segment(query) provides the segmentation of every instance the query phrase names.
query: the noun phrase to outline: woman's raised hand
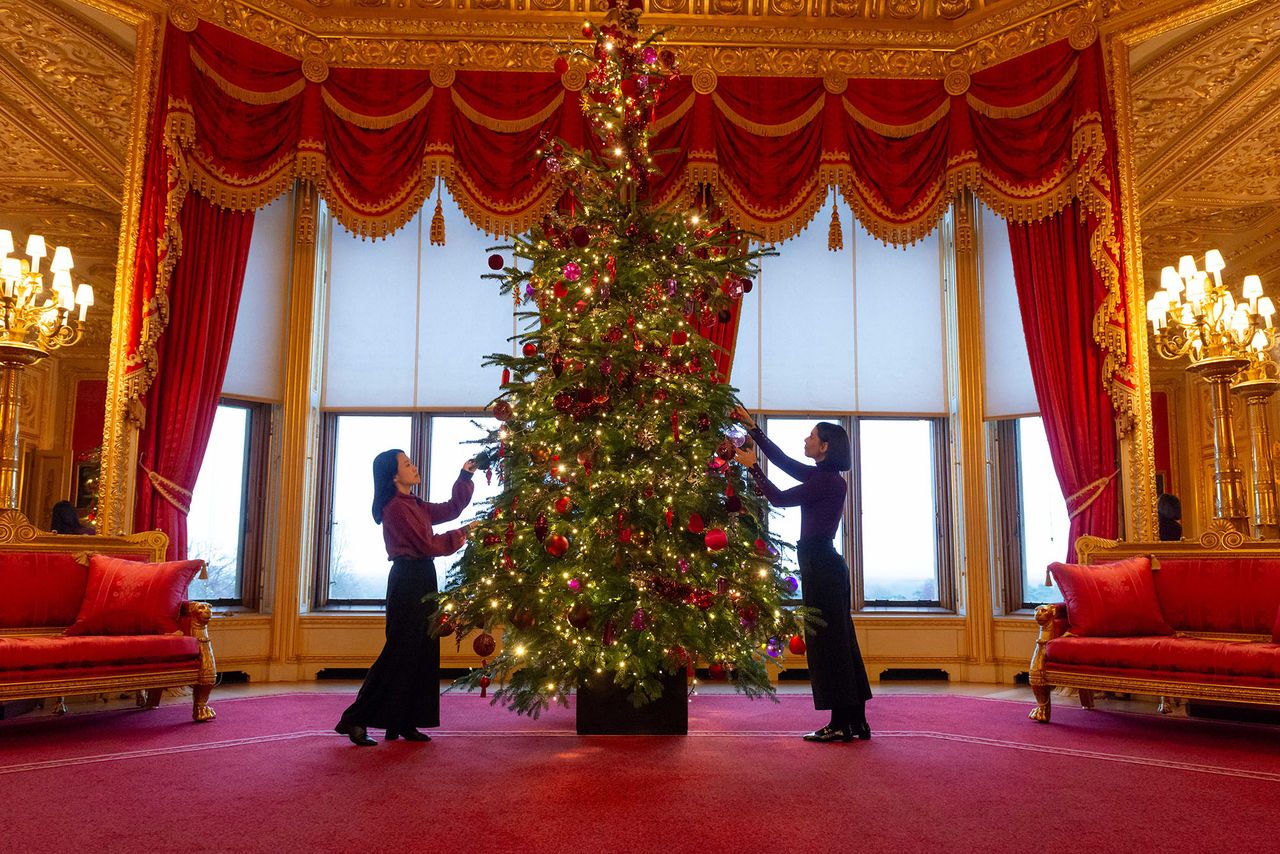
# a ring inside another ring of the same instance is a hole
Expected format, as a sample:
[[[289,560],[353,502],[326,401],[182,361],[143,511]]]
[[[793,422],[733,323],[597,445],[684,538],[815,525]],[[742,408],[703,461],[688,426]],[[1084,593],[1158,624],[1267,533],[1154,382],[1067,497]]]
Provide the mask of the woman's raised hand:
[[[477,465],[475,459],[469,459],[463,464],[462,469],[468,472],[473,473],[477,470]]]
[[[757,455],[754,449],[749,449],[739,448],[736,452],[736,461],[745,467],[749,468],[757,464]]]
[[[730,413],[731,417],[745,425],[749,429],[755,429],[756,425],[750,413],[743,406],[738,405]]]

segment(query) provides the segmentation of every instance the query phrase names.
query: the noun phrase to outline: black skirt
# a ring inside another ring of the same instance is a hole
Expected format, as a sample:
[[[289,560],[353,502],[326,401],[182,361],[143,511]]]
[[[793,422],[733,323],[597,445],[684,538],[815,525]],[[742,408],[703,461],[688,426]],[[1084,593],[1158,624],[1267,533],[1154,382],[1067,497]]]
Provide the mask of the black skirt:
[[[853,627],[851,612],[851,586],[849,569],[831,541],[817,538],[799,541],[797,548],[804,606],[818,610],[825,624],[806,634],[808,670],[816,709],[826,710],[859,705],[872,697],[869,681]]]
[[[341,724],[397,730],[413,727],[439,727],[439,640],[430,636],[427,622],[436,605],[433,600],[423,601],[424,596],[437,591],[436,575],[432,559],[426,558],[398,558],[391,565],[386,598],[386,640],[383,650],[370,669],[355,701],[342,715]]]

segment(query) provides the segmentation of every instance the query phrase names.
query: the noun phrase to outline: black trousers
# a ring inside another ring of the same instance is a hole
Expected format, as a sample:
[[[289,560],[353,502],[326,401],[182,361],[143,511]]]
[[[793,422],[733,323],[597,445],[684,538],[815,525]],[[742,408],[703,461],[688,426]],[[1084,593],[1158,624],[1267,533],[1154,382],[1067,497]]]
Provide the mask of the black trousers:
[[[799,541],[797,548],[804,606],[818,610],[825,625],[806,635],[808,668],[816,710],[836,710],[859,708],[872,696],[869,681],[853,627],[851,612],[851,586],[849,569],[831,541],[816,538]]]
[[[355,700],[342,715],[341,724],[397,730],[413,727],[439,727],[439,639],[430,637],[427,620],[436,607],[433,601],[424,602],[422,597],[437,591],[436,575],[432,559],[426,558],[401,558],[393,561],[389,576],[386,603],[386,640],[383,650],[372,666]]]

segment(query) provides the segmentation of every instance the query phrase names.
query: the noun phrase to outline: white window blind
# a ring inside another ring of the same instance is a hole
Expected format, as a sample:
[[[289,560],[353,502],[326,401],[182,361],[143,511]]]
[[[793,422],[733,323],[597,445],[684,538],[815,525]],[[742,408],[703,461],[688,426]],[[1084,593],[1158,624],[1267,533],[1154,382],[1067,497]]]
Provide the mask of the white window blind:
[[[383,241],[364,241],[340,228],[334,230],[330,281],[326,365],[323,406],[337,408],[481,407],[498,392],[499,370],[480,366],[486,354],[512,351],[508,339],[513,333],[512,300],[499,294],[499,282],[480,278],[489,271],[486,248],[501,242],[472,226],[446,193],[443,200],[446,229],[446,246],[430,246],[429,233],[434,204],[431,200],[408,225]]]
[[[238,309],[229,359],[222,394],[278,402],[282,394],[283,352],[285,337],[285,304],[289,286],[293,237],[292,226],[292,193],[287,193],[256,213],[244,282]]]
[[[1030,371],[1029,360],[1017,297],[1007,224],[985,205],[981,207],[983,286],[984,362],[984,416],[990,418],[1028,415],[1039,412]]]

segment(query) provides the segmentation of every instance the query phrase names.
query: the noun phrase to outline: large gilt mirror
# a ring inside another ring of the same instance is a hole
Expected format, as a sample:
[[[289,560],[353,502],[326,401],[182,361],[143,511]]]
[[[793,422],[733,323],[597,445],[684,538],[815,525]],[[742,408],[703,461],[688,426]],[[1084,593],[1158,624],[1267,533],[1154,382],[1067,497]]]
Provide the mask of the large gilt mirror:
[[[15,256],[22,256],[30,234],[43,236],[49,250],[42,269],[48,274],[56,246],[67,246],[73,255],[73,283],[90,285],[93,295],[80,340],[20,370],[17,427],[17,505],[39,528],[49,527],[51,507],[60,500],[72,500],[82,517],[92,522],[96,515],[110,333],[127,154],[134,97],[135,27],[97,8],[71,0],[0,3],[0,221],[0,228],[11,231]]]

